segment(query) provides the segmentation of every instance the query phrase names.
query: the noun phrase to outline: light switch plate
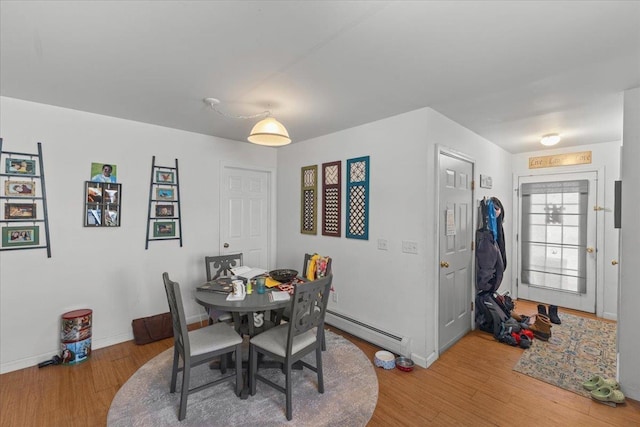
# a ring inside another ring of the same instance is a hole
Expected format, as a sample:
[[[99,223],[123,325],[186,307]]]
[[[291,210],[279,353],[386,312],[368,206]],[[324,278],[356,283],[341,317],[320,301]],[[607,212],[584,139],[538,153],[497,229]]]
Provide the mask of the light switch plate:
[[[378,239],[377,243],[379,251],[380,250],[388,250],[388,243],[387,239]]]
[[[417,254],[418,252],[417,242],[413,241],[402,241],[402,252],[405,253]]]

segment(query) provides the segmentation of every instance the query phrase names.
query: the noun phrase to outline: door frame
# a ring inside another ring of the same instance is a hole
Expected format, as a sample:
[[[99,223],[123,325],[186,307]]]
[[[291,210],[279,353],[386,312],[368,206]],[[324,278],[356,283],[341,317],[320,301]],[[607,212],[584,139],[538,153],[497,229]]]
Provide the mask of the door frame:
[[[277,173],[275,168],[264,167],[257,165],[252,165],[242,164],[221,160],[220,163],[220,168],[218,192],[219,205],[218,220],[218,236],[219,238],[218,247],[221,254],[223,244],[222,229],[222,217],[221,210],[224,206],[223,197],[224,174],[227,169],[237,169],[255,172],[267,173],[268,177],[268,182],[267,221],[268,225],[267,236],[267,256],[269,269],[276,265],[276,238],[277,214],[275,201],[277,197],[276,187],[277,179]]]
[[[520,205],[519,182],[521,177],[552,176],[562,177],[563,175],[581,173],[592,172],[596,173],[596,184],[595,192],[596,206],[605,206],[605,168],[589,166],[584,167],[574,166],[568,167],[563,167],[544,169],[536,169],[523,173],[513,175],[513,188],[514,194],[512,230],[515,243],[514,267],[512,271],[513,294],[516,299],[518,298],[520,270],[520,241],[519,237],[520,213]],[[595,306],[596,316],[603,317],[604,305],[604,264],[605,252],[604,220],[605,215],[596,210],[596,231],[595,235],[596,259],[595,296],[596,302]],[[590,206],[589,209],[594,209],[594,206]]]
[[[439,358],[440,354],[439,343],[439,332],[440,326],[439,322],[440,292],[440,248],[441,242],[440,217],[440,156],[443,154],[470,163],[472,168],[472,178],[473,182],[472,187],[471,201],[472,211],[471,219],[472,225],[472,238],[474,240],[477,211],[475,201],[475,181],[476,163],[474,158],[464,153],[436,143],[435,148],[435,187],[434,189],[436,205],[434,219],[434,227],[437,238],[435,242],[433,264],[433,278],[436,285],[434,292],[434,345],[435,361]],[[468,284],[469,300],[474,302],[475,264],[475,256],[472,255],[471,266],[470,283]],[[470,317],[470,326],[471,330],[475,329],[475,317],[473,311]],[[475,247],[471,252],[475,255]]]

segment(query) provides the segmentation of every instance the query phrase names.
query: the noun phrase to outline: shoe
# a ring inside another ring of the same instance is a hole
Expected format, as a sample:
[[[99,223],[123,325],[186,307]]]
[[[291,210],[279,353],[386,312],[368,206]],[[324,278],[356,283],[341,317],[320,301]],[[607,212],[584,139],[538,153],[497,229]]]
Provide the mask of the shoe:
[[[624,403],[625,399],[624,394],[620,390],[607,386],[603,386],[591,391],[591,397],[597,400],[605,402]]]
[[[551,337],[551,322],[547,316],[539,313],[532,316],[529,320],[529,330],[533,332],[534,336],[539,339],[544,341],[548,341]]]
[[[612,379],[607,379],[602,377],[598,375],[595,375],[586,381],[582,384],[584,388],[591,391],[601,387],[605,386],[609,387],[613,389],[618,389],[619,385],[616,380]]]
[[[549,311],[548,318],[549,316],[551,322],[555,324],[561,324],[561,320],[558,316],[558,307],[554,305],[550,305],[549,307]]]
[[[546,316],[547,316],[547,311],[545,305],[541,304],[540,303],[537,307],[538,313],[543,315]]]

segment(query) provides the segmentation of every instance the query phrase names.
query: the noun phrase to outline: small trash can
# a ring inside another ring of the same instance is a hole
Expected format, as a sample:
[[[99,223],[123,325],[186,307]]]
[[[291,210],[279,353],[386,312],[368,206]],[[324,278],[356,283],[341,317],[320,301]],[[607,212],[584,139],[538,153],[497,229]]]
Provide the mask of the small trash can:
[[[92,310],[88,309],[79,309],[62,314],[61,341],[61,355],[62,363],[66,365],[71,365],[81,363],[89,358],[91,351],[92,321]]]

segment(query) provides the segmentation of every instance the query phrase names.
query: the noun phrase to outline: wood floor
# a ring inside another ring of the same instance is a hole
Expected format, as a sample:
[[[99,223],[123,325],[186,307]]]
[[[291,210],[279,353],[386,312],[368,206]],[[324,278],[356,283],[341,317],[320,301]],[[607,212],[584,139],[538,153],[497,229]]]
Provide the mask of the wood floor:
[[[368,426],[423,426],[436,425],[473,426],[498,425],[523,427],[530,426],[640,426],[640,403],[627,399],[627,404],[612,408],[531,378],[511,370],[524,350],[499,343],[490,335],[483,332],[473,331],[448,350],[428,369],[416,368],[413,372],[407,373],[397,370],[376,369],[379,383],[378,403]],[[33,367],[0,375],[0,426],[65,426],[104,426],[111,401],[118,390],[137,369],[149,360],[172,345],[172,340],[168,339],[138,347],[131,341],[94,351],[89,361],[76,366],[50,366],[40,369]],[[334,332],[341,334],[353,342],[371,359],[378,348],[364,341],[332,328]],[[515,313],[530,314],[536,311],[535,304],[525,301],[518,301]],[[574,314],[582,313],[565,310]]]

